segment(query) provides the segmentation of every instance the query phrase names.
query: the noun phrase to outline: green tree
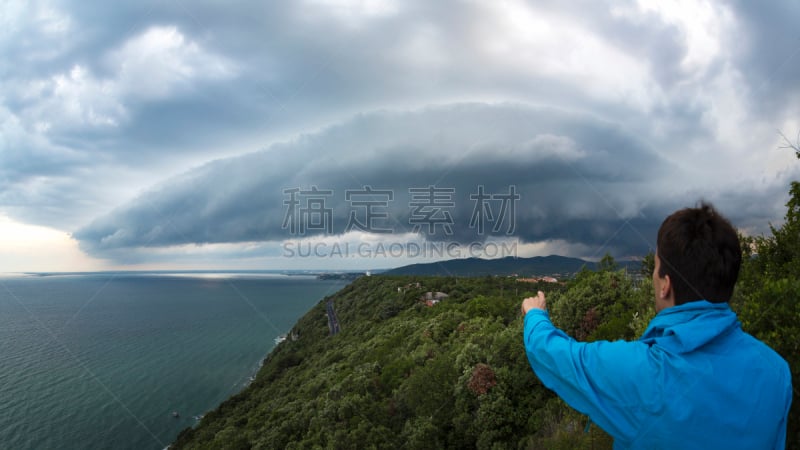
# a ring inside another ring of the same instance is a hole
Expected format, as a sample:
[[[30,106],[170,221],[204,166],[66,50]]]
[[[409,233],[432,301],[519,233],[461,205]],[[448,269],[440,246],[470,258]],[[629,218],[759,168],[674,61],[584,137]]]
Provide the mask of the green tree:
[[[583,271],[569,284],[566,291],[548,298],[549,307],[554,324],[578,340],[606,339],[610,340],[628,338],[632,337],[632,330],[628,326],[637,307],[636,297],[631,279],[625,275],[623,271],[611,271],[606,270],[597,272]],[[598,328],[603,328],[599,335],[593,335]]]
[[[649,251],[642,259],[641,267],[640,271],[643,277],[647,278],[651,278],[655,269],[655,255],[653,251]]]
[[[598,263],[598,271],[607,272],[612,272],[618,270],[618,266],[611,254],[607,252]]]

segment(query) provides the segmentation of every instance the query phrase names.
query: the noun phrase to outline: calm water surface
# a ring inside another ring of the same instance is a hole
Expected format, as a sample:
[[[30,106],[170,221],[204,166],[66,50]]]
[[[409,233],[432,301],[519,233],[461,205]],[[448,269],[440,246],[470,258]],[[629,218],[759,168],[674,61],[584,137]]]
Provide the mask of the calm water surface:
[[[208,274],[180,275],[154,274],[89,274],[0,278],[0,448],[27,449],[113,448],[164,449],[184,427],[194,425],[196,418],[245,386],[266,354],[274,347],[274,337],[287,332],[295,322],[323,297],[339,290],[346,282],[318,280],[309,276]]]

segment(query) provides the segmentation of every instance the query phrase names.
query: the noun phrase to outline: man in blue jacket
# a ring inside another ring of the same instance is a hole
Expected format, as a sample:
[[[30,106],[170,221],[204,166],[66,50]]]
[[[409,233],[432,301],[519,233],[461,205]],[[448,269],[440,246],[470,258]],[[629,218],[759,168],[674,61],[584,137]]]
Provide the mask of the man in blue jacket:
[[[584,343],[576,341],[554,326],[548,318],[544,293],[523,300],[525,348],[529,362],[543,384],[614,437],[614,449],[784,449],[788,414],[792,397],[791,375],[787,363],[770,348],[742,330],[735,314],[728,305],[739,271],[741,254],[736,230],[711,205],[702,204],[698,207],[679,210],[665,219],[658,232],[653,278],[656,315],[640,340]]]

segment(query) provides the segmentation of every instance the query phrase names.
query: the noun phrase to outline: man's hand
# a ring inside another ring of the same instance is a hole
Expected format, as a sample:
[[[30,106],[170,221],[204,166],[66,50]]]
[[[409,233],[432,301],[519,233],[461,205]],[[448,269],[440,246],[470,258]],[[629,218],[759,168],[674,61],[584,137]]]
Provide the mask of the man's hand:
[[[529,297],[524,299],[521,306],[523,317],[530,309],[537,309],[546,310],[546,304],[545,295],[542,291],[538,291],[538,295],[535,297]]]

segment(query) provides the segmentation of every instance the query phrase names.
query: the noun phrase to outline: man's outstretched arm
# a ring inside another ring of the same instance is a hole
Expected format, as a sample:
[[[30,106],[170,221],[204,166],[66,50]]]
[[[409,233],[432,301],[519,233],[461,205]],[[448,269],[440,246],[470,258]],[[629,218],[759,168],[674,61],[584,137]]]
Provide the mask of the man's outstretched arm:
[[[642,410],[649,408],[657,394],[651,391],[653,386],[644,379],[653,373],[647,361],[647,346],[638,342],[606,342],[582,343],[574,340],[552,324],[547,313],[544,293],[540,291],[536,297],[525,298],[522,303],[522,311],[525,315],[524,340],[527,357],[534,371],[544,385],[553,390],[572,407],[590,416],[592,420],[617,439],[628,442],[636,437]],[[637,383],[637,379],[645,383]]]

